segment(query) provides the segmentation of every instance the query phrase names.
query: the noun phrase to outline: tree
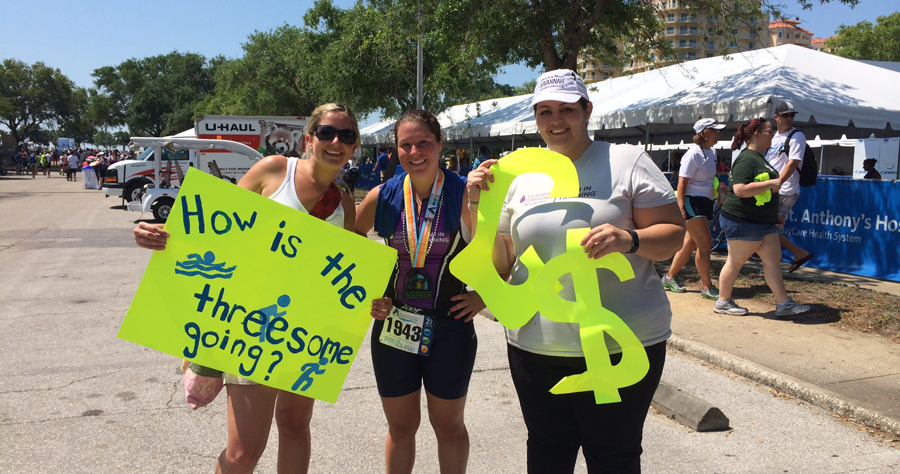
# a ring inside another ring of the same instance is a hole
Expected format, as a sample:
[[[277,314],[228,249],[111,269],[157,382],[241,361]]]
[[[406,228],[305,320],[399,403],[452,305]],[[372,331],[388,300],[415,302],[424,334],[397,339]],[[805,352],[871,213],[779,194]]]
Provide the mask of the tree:
[[[531,67],[546,70],[565,68],[576,70],[579,54],[612,64],[631,59],[653,62],[677,59],[663,32],[662,21],[657,15],[659,7],[657,0],[494,0],[487,2],[480,0],[406,0],[402,8],[413,9],[417,3],[423,3],[430,18],[431,34],[439,38],[438,42],[456,49],[471,60],[499,66],[521,62]],[[679,6],[704,17],[714,17],[721,30],[716,33],[730,40],[729,35],[736,35],[735,27],[741,24],[761,29],[764,25],[755,25],[754,19],[767,15],[773,18],[785,16],[779,4],[766,0],[678,0]],[[811,8],[814,0],[796,0],[804,9]],[[848,5],[856,5],[859,0],[836,0]],[[819,3],[829,3],[833,0],[819,0]]]
[[[850,59],[884,61],[900,61],[900,11],[889,15],[878,17],[875,25],[867,21],[863,21],[851,26],[841,25],[836,32],[837,36],[827,39],[825,44],[827,49],[837,55]]]
[[[74,84],[57,69],[49,67],[40,62],[30,65],[14,59],[5,59],[0,66],[0,125],[7,127],[17,144],[41,128],[57,125],[69,119],[76,112],[73,100]]]
[[[212,78],[217,63],[207,61],[202,55],[176,52],[140,59],[128,59],[117,66],[96,69],[92,75],[95,79],[96,92],[92,99],[94,119],[106,126],[126,125],[135,135],[162,136],[180,132],[193,126],[193,121],[197,107],[208,94],[212,93]]]
[[[358,1],[352,8],[342,10],[334,6],[330,0],[319,0],[304,17],[313,50],[321,52],[318,65],[327,87],[323,95],[347,103],[363,114],[380,109],[385,116],[398,116],[400,111],[416,108],[416,75],[417,65],[416,42],[420,32],[416,3],[403,0],[374,0],[367,2]],[[499,65],[471,57],[455,45],[445,43],[440,35],[433,34],[438,29],[431,11],[425,10],[422,20],[424,105],[425,109],[438,111],[455,104],[497,95],[497,86],[492,79]]]
[[[329,99],[324,93],[324,80],[322,76],[320,59],[324,52],[312,50],[310,46],[310,34],[297,27],[285,25],[271,32],[256,32],[248,37],[248,41],[242,45],[244,56],[238,59],[221,61],[214,76],[214,92],[199,106],[199,114],[260,115],[309,115],[318,104]]]
[[[69,118],[61,123],[57,133],[57,137],[73,138],[76,143],[90,142],[96,130],[90,110],[91,106],[90,101],[89,92],[83,88],[77,88],[73,93],[72,97],[73,103],[73,113]]]

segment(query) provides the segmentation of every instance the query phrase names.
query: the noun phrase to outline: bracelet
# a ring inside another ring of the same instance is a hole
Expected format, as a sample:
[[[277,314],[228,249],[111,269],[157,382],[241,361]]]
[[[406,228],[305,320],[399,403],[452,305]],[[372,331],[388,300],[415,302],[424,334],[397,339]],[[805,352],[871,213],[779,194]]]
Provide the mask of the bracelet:
[[[640,244],[638,235],[635,230],[626,230],[631,235],[632,241],[632,246],[630,250],[626,253],[632,254],[637,252],[639,248]]]
[[[479,203],[479,201],[473,201],[469,199],[468,202],[468,204],[473,205],[478,205]]]

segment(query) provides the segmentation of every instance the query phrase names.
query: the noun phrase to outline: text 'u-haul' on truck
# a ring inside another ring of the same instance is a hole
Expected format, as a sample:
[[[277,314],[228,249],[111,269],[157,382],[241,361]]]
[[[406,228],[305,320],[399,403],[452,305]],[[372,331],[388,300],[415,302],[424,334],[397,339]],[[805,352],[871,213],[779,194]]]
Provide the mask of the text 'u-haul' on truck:
[[[176,156],[181,152],[186,152],[190,155],[197,156],[197,168],[201,170],[209,169],[212,174],[225,178],[220,172],[215,158],[212,153],[198,153],[199,150],[210,151],[225,151],[228,159],[233,161],[241,157],[247,169],[264,157],[259,152],[243,144],[227,140],[167,137],[158,138],[146,137],[132,137],[130,145],[153,150],[157,156],[165,156],[166,150]],[[160,187],[148,184],[141,188],[142,194],[139,200],[128,202],[126,210],[146,212],[151,211],[156,220],[165,222],[175,203],[181,183],[189,167],[193,167],[193,163],[176,160],[169,160],[164,166],[161,160],[154,160],[153,165],[154,182],[161,182]],[[163,177],[163,166],[167,167],[167,176],[177,176],[177,178],[167,182]]]
[[[307,121],[305,117],[289,116],[200,116],[195,121],[195,128],[167,138],[191,138],[228,140],[243,144],[257,151],[264,156],[275,154],[300,157],[305,148],[303,138]],[[135,160],[126,160],[111,165],[106,174],[106,181],[102,189],[104,194],[123,198],[127,202],[140,201],[144,185],[156,185],[153,162],[158,158],[153,148],[148,148]],[[177,180],[176,175],[167,175],[168,162],[175,162],[207,171],[208,160],[215,159],[224,178],[235,183],[244,175],[252,164],[243,154],[222,150],[180,150],[176,152],[163,148],[161,152],[162,158],[161,174],[163,183],[171,183]]]

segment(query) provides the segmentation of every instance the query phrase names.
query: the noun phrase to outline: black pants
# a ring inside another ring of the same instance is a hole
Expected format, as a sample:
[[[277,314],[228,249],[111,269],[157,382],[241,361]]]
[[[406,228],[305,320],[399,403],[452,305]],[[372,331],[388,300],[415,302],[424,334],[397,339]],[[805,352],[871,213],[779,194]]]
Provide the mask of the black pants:
[[[532,474],[573,473],[579,447],[583,450],[589,473],[639,473],[643,425],[653,396],[659,383],[665,361],[666,343],[662,342],[645,348],[650,364],[648,374],[637,384],[620,389],[621,403],[596,404],[592,392],[555,395],[548,391],[565,376],[583,373],[586,369],[585,358],[555,357],[535,354],[508,345],[510,369],[528,431],[527,452],[528,472]],[[611,361],[614,366],[621,360],[621,354],[611,355]]]

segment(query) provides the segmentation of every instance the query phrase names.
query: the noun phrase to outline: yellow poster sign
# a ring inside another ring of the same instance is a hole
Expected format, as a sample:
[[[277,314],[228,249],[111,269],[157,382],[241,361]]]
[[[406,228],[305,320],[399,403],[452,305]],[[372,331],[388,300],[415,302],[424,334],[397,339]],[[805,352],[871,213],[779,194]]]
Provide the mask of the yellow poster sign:
[[[534,172],[547,174],[555,181],[550,198],[578,197],[579,187],[577,173],[572,161],[560,154],[544,149],[523,149],[510,154],[491,167],[494,177],[489,190],[481,193],[476,237],[450,264],[451,272],[478,292],[492,313],[504,326],[514,329],[523,326],[537,313],[552,321],[578,324],[587,367],[587,372],[564,378],[551,389],[553,394],[593,391],[596,403],[620,402],[618,389],[640,382],[649,370],[649,361],[641,343],[628,326],[615,314],[603,307],[596,269],[614,272],[621,282],[634,278],[633,268],[621,253],[614,253],[595,260],[588,257],[579,243],[590,229],[572,229],[565,235],[567,252],[544,263],[532,246],[524,250],[519,260],[527,269],[527,280],[521,285],[509,285],[491,268],[485,269],[484,263],[492,260],[492,249],[504,200],[514,178],[519,175]],[[567,274],[572,274],[576,302],[566,301],[559,296],[559,279]],[[612,336],[622,349],[622,359],[614,367],[611,363],[604,335]]]
[[[170,235],[165,250],[153,254],[117,337],[283,390],[334,403],[371,323],[371,300],[382,296],[397,258],[397,251],[204,173],[190,169],[165,228]]]

